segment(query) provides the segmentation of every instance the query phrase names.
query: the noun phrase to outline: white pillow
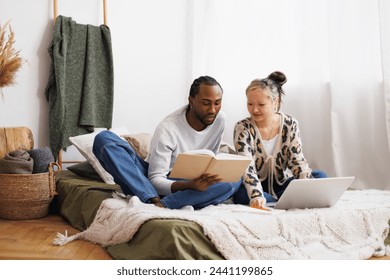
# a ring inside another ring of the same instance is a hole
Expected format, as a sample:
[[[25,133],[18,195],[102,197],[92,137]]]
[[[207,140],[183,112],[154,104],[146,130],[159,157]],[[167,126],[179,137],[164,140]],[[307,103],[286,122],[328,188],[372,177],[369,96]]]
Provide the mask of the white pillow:
[[[105,183],[110,184],[115,184],[113,177],[102,167],[99,161],[93,153],[92,150],[94,139],[95,137],[100,131],[72,137],[69,137],[70,142],[74,145],[87,160],[93,167],[94,169],[99,175]],[[119,128],[114,128],[109,130],[120,136],[124,135],[129,133],[125,127],[121,127]]]

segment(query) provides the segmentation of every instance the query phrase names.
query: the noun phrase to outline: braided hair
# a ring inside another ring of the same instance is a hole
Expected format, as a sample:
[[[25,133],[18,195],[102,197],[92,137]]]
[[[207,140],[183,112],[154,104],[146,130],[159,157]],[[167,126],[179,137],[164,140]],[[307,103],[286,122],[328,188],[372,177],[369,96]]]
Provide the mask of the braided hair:
[[[220,84],[213,78],[209,76],[200,76],[200,77],[194,80],[190,88],[189,96],[194,97],[199,93],[199,88],[202,84],[210,86],[215,86],[215,85],[219,86],[223,94],[223,90]]]

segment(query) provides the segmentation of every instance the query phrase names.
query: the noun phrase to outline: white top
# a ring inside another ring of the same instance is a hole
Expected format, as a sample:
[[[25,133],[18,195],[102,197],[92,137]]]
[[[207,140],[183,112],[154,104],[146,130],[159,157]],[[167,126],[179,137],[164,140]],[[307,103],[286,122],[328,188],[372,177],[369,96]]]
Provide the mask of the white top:
[[[279,135],[278,133],[275,137],[269,140],[263,140],[263,146],[266,151],[267,154],[269,155],[273,155],[277,142],[278,136]]]
[[[157,126],[150,144],[150,151],[146,160],[149,162],[148,178],[156,189],[159,195],[166,195],[171,193],[171,184],[174,182],[166,177],[172,168],[175,161],[179,153],[185,152],[190,150],[209,149],[216,153],[218,152],[219,148],[226,125],[226,115],[220,110],[213,124],[208,126],[202,131],[195,131],[188,123],[185,115],[187,107],[187,105],[169,115]]]

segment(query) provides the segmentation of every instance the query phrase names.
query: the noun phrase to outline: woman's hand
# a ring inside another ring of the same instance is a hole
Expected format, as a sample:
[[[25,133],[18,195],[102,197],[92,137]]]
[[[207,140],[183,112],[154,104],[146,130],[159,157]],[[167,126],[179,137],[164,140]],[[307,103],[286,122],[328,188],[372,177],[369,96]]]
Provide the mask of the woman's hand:
[[[251,199],[250,203],[250,207],[259,209],[264,210],[271,210],[270,208],[266,207],[266,199],[263,197],[257,197],[252,199]]]

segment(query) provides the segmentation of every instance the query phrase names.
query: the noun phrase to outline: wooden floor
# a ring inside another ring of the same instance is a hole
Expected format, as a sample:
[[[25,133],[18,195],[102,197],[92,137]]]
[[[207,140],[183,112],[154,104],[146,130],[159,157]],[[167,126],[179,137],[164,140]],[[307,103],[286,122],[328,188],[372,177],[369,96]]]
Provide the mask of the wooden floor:
[[[99,245],[94,244],[90,242],[80,240],[76,240],[64,246],[58,246],[52,245],[52,241],[55,239],[58,232],[63,233],[67,230],[69,236],[79,232],[73,228],[58,215],[50,215],[43,218],[34,220],[8,220],[0,219],[0,259],[5,260],[108,260],[113,258]]]

